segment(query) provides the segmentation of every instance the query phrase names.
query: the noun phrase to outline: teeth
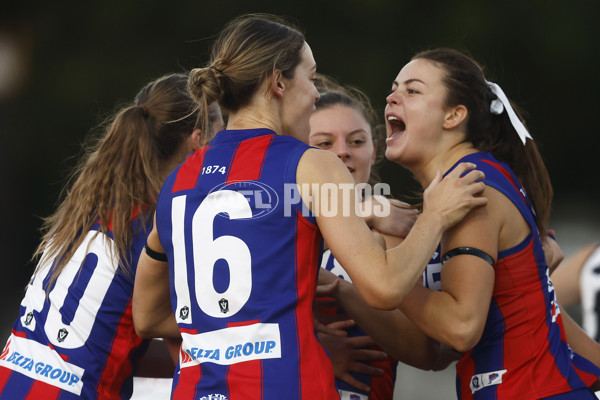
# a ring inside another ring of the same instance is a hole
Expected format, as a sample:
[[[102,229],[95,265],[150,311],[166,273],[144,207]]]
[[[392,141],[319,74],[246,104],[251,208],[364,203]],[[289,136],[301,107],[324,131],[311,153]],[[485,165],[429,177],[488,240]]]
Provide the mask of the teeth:
[[[398,118],[394,116],[390,115],[389,117],[388,115],[388,121],[393,121],[398,120]]]

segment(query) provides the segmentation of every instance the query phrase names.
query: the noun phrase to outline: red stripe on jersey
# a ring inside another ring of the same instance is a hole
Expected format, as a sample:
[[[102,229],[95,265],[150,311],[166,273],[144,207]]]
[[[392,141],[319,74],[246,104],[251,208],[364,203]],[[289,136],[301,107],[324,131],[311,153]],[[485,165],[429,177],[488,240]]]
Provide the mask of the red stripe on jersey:
[[[130,297],[128,304],[119,322],[118,327],[112,342],[111,349],[108,355],[104,369],[96,388],[100,398],[118,398],[119,393],[126,378],[130,376],[132,372],[132,364],[130,361],[131,351],[138,348],[143,340],[135,333],[132,316],[132,302]]]
[[[510,399],[525,395],[536,396],[543,393],[543,398],[551,394],[545,394],[543,390],[559,387],[569,390],[569,384],[556,365],[556,360],[550,351],[549,342],[549,330],[545,308],[541,305],[545,304],[544,292],[546,288],[542,285],[533,248],[533,238],[528,245],[519,252],[501,259],[496,263],[496,282],[494,290],[494,295],[505,319],[506,326],[511,327],[509,332],[504,339],[504,368],[508,370],[504,377],[505,381],[511,383],[506,385],[501,384],[498,388],[498,398]],[[517,282],[522,296],[518,300],[513,297],[511,302],[504,301],[503,290],[513,287]],[[536,358],[532,357],[526,365],[522,365],[524,354],[530,354],[541,345],[545,348],[537,353]]]
[[[196,365],[198,366],[194,366],[183,368],[180,371],[178,380],[175,388],[172,395],[172,400],[183,400],[196,399],[195,392],[196,394],[196,385],[200,382],[202,374],[201,371],[201,365]]]
[[[504,168],[499,164],[489,160],[481,159],[480,161],[484,162],[494,167],[504,175],[519,194],[522,199],[525,203],[526,204],[528,204],[528,202],[524,197],[522,193],[517,185],[514,181],[510,173]]]
[[[475,363],[470,355],[472,351],[467,351],[469,352],[464,353],[457,366],[457,370],[457,374],[459,374],[460,383],[459,394],[458,398],[461,400],[472,399],[472,394],[470,388],[470,379],[475,373]],[[458,370],[459,366],[461,370]]]
[[[41,399],[48,400],[54,400],[58,398],[62,391],[61,389],[55,386],[46,383],[41,381],[34,381],[31,388],[29,392],[23,400],[37,400]]]
[[[238,146],[233,157],[230,165],[226,182],[228,184],[233,182],[257,180],[261,177],[262,169],[266,152],[272,140],[274,135],[262,135],[242,141]]]
[[[198,334],[198,329],[183,328],[181,327],[180,326],[179,330],[181,333],[185,333],[189,334],[194,335]]]
[[[259,400],[263,398],[263,389],[262,385],[263,379],[262,360],[252,360],[234,364],[229,366],[226,374],[226,378],[229,395],[228,400],[238,400],[255,399]],[[231,323],[226,324],[229,327],[246,326],[261,322],[257,320],[255,321],[250,321]]]
[[[2,366],[0,366],[0,394],[1,394],[3,390],[6,383],[10,377],[11,373],[14,372],[10,369]]]
[[[13,329],[12,332],[13,335],[23,338],[27,338],[27,337],[25,332],[17,331]]]
[[[199,149],[193,154],[189,156],[184,164],[180,166],[174,183],[172,189],[172,193],[178,192],[178,191],[191,189],[195,187],[199,175],[202,169],[205,153],[211,146],[204,146]]]
[[[593,384],[598,380],[598,376],[594,374],[584,371],[573,364],[572,365],[580,379],[589,387]]]
[[[319,254],[322,237],[317,227],[308,221],[298,212],[296,216],[295,270],[296,274],[296,290],[298,298],[298,302],[295,312],[298,352],[300,392],[299,399],[332,399],[339,398],[334,382],[333,370],[330,361],[321,345],[317,341],[314,331],[314,318],[312,306],[315,294]]]

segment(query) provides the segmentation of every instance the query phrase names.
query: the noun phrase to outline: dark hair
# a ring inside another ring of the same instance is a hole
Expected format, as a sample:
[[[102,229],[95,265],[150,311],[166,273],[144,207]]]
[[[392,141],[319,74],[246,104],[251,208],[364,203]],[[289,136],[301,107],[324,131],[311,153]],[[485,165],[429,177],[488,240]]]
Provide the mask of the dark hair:
[[[221,32],[212,47],[210,63],[206,67],[193,69],[189,75],[189,91],[199,104],[201,112],[207,109],[207,105],[217,100],[225,111],[236,111],[245,106],[264,80],[276,70],[280,70],[284,77],[293,79],[295,68],[301,61],[301,51],[305,42],[304,35],[294,26],[280,17],[267,14],[247,14],[230,21]]]
[[[464,104],[468,111],[466,130],[466,140],[470,142],[480,151],[489,151],[499,160],[507,163],[521,182],[535,209],[537,226],[541,236],[545,235],[553,194],[550,178],[536,145],[532,140],[527,140],[524,146],[506,112],[497,115],[490,112],[490,104],[496,97],[486,81],[482,67],[470,57],[454,49],[440,48],[417,53],[412,59],[422,59],[430,61],[445,72],[443,80],[447,90],[446,105],[450,107]],[[516,114],[522,119],[519,109],[511,102]]]
[[[375,166],[383,160],[385,151],[385,127],[381,122],[380,116],[375,110],[366,94],[356,87],[340,84],[331,77],[317,73],[315,80],[315,85],[320,94],[320,98],[315,104],[317,110],[324,109],[337,105],[345,106],[354,109],[359,112],[370,126],[372,139],[376,149],[376,154],[375,165],[370,171],[369,184],[374,184],[380,182],[380,177]]]
[[[125,257],[133,239],[132,219],[138,211],[142,227],[150,223],[158,194],[162,184],[161,169],[178,150],[185,139],[191,135],[195,126],[197,106],[187,91],[187,74],[170,74],[157,79],[147,84],[136,96],[134,102],[121,108],[98,127],[99,136],[88,139],[84,149],[84,155],[72,172],[69,182],[62,191],[63,199],[54,214],[44,220],[42,230],[44,236],[33,257],[41,256],[38,268],[51,259],[57,260],[53,266],[49,288],[85,238],[85,234],[99,220],[102,234],[108,235],[110,224],[115,244],[110,248],[121,261],[120,266],[128,274],[131,262]]]

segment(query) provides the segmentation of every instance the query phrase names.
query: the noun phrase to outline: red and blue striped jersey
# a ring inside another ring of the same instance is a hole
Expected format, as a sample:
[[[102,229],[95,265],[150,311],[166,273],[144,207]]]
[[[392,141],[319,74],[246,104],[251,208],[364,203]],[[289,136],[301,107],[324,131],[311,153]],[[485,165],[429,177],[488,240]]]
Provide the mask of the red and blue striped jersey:
[[[118,267],[119,261],[111,250],[112,242],[112,231],[108,237],[97,231],[98,224],[86,234],[85,239],[61,272],[53,286],[46,295],[53,259],[41,265],[29,284],[20,308],[20,316],[14,324],[11,335],[0,357],[0,399],[26,400],[110,399],[129,399],[132,391],[132,377],[139,358],[147,348],[147,342],[137,336],[134,329],[131,311],[131,299],[133,291],[135,269],[141,251],[146,241],[147,231],[137,230],[128,256],[132,273],[126,274]]]
[[[296,186],[296,171],[299,160],[309,146],[293,138],[279,135],[268,129],[220,131],[207,146],[198,150],[170,175],[160,193],[157,207],[156,220],[158,234],[169,261],[172,306],[183,338],[179,362],[173,385],[173,399],[311,399],[339,399],[335,389],[332,365],[316,336],[314,328],[313,303],[322,244],[322,238],[315,219],[304,206]]]
[[[600,370],[587,360],[574,353],[567,344],[560,313],[535,221],[535,212],[524,190],[516,177],[506,164],[495,159],[490,153],[481,152],[467,155],[460,162],[468,161],[476,164],[478,169],[485,173],[484,183],[505,195],[518,209],[531,228],[531,233],[520,245],[499,252],[497,261],[494,265],[495,280],[492,298],[483,334],[477,345],[463,356],[457,365],[457,390],[459,399],[532,399],[542,398],[587,387],[596,380]]]

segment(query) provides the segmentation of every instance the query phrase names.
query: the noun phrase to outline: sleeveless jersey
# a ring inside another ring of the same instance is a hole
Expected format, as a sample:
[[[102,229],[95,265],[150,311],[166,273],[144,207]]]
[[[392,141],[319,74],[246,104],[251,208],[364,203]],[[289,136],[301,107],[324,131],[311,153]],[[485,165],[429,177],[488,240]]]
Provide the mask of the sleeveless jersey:
[[[600,342],[600,247],[597,247],[592,253],[585,262],[580,272],[579,281],[581,296],[582,318],[582,325],[587,334],[596,341]]]
[[[459,399],[537,399],[585,388],[596,380],[600,370],[587,360],[573,352],[567,344],[561,317],[539,236],[531,203],[516,177],[505,163],[499,162],[489,153],[475,153],[465,157],[459,162],[470,161],[486,174],[484,183],[505,195],[518,209],[531,228],[531,234],[516,247],[498,252],[498,261],[494,264],[495,280],[492,298],[483,334],[480,340],[474,348],[465,353],[457,365],[457,390]]]
[[[322,238],[315,219],[304,206],[296,186],[296,170],[300,158],[309,146],[293,138],[279,135],[268,129],[220,131],[210,143],[193,154],[167,179],[159,196],[156,218],[159,237],[169,260],[172,305],[183,339],[178,367],[173,384],[173,399],[213,400],[270,399],[337,399],[331,362],[316,337],[312,310],[322,244]]]
[[[385,360],[377,361],[373,361],[369,363],[372,366],[383,370],[383,375],[379,376],[374,376],[353,372],[352,375],[358,380],[370,386],[371,390],[369,393],[362,391],[347,383],[337,378],[336,379],[336,387],[340,394],[341,400],[392,400],[394,390],[396,374],[397,361],[389,356]],[[340,263],[336,260],[329,249],[323,252],[321,267],[331,272],[340,278],[350,282],[352,282],[349,276]],[[346,330],[349,337],[364,336],[368,334],[358,326],[356,325]],[[343,309],[339,309],[331,311],[343,314]],[[377,346],[373,346],[373,349],[382,350]]]
[[[112,231],[108,237],[98,232],[99,224],[94,226],[61,272],[47,297],[45,291],[54,259],[41,265],[29,284],[20,308],[20,316],[13,326],[12,333],[0,357],[0,399],[18,400],[23,399],[67,400],[72,399],[129,399],[132,391],[132,378],[137,361],[147,348],[147,342],[137,336],[134,329],[131,311],[131,299],[133,291],[135,270],[140,253],[146,241],[147,232],[137,228],[134,221],[134,240],[128,255],[131,274],[125,274],[118,268],[119,260],[111,254]]]

